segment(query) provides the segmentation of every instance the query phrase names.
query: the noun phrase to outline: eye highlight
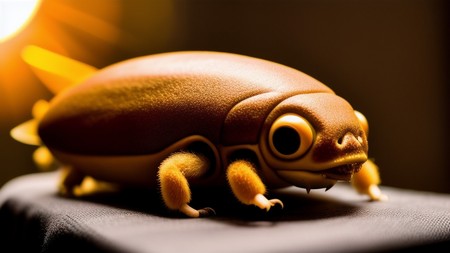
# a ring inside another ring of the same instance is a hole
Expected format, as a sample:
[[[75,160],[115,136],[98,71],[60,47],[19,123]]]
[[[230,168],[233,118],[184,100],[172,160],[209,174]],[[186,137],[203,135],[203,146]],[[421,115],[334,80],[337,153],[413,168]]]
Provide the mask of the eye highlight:
[[[309,149],[312,144],[314,136],[314,130],[307,120],[295,114],[285,114],[277,119],[273,124],[269,132],[269,145],[273,153],[278,157],[284,159],[295,159],[301,156]]]

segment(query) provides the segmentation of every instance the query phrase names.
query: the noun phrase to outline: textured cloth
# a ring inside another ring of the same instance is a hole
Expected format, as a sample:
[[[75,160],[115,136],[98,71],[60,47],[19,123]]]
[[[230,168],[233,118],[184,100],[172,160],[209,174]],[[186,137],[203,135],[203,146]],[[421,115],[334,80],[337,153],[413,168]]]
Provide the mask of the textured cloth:
[[[39,252],[206,252],[370,252],[408,251],[414,248],[448,252],[450,241],[450,195],[400,189],[382,186],[382,191],[391,198],[385,202],[369,202],[365,196],[359,195],[347,184],[338,184],[327,192],[316,190],[307,195],[304,189],[292,188],[269,192],[269,196],[281,199],[285,205],[284,209],[276,208],[267,214],[255,208],[240,205],[227,190],[212,189],[207,191],[194,190],[192,205],[197,208],[207,206],[214,207],[218,215],[209,218],[193,219],[180,216],[165,209],[157,192],[149,191],[124,190],[119,192],[109,192],[81,198],[64,198],[56,195],[57,172],[24,175],[7,183],[0,191],[0,208],[1,252]]]

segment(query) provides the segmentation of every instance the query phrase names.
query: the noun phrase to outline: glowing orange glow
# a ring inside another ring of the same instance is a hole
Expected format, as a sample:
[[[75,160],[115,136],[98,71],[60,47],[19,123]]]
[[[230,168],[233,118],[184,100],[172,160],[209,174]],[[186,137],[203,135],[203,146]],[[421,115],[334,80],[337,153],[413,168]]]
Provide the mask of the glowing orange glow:
[[[36,162],[36,163],[42,171],[49,171],[51,168],[54,161],[53,157],[50,152],[45,146],[42,146],[35,150],[35,151],[33,154],[33,158]]]
[[[56,94],[66,88],[81,82],[97,70],[97,69],[91,66],[63,56],[36,46],[27,46],[22,53],[22,57],[32,68],[35,73],[47,87],[51,91]]]
[[[50,7],[51,15],[56,19],[63,23],[69,24],[69,25],[87,33],[94,37],[95,37],[110,43],[115,43],[118,39],[121,33],[121,31],[115,26],[100,18],[67,5],[55,1]],[[105,5],[107,6],[102,6],[103,9],[109,9],[112,7]]]
[[[33,17],[40,4],[40,0],[0,0],[0,42],[12,37],[23,29],[30,21]]]
[[[40,120],[44,115],[47,111],[49,107],[49,103],[45,100],[41,100],[43,99],[39,100],[38,100],[34,105],[32,109],[32,114],[34,119]]]
[[[26,144],[33,145],[40,145],[41,142],[36,131],[37,131],[37,127],[38,121],[34,119],[27,121],[12,129],[10,133],[13,138],[18,141]]]
[[[69,67],[46,66],[36,58],[40,51],[24,49],[29,45],[36,45],[49,51],[95,66],[101,67],[109,64],[113,55],[124,35],[117,26],[122,13],[122,0],[103,0],[89,1],[89,5],[84,1],[62,0],[35,0],[38,4],[37,9],[33,12],[33,16],[17,32],[0,42],[0,125],[12,124],[16,125],[31,116],[30,110],[35,101],[42,99],[49,99],[54,96],[48,92],[53,93],[77,81],[72,78],[77,75],[82,80],[84,74],[76,75],[55,75],[56,72],[63,73],[62,68],[67,72]],[[5,6],[11,2],[22,2],[22,0],[0,0],[0,26],[5,23]],[[76,71],[84,72],[80,64],[74,64]]]
[[[34,105],[32,109],[33,119],[27,121],[13,128],[10,132],[11,136],[16,140],[25,144],[33,145],[37,146],[41,144],[40,138],[37,133],[37,129],[38,123],[48,109],[49,105],[47,101],[43,100],[38,100]]]

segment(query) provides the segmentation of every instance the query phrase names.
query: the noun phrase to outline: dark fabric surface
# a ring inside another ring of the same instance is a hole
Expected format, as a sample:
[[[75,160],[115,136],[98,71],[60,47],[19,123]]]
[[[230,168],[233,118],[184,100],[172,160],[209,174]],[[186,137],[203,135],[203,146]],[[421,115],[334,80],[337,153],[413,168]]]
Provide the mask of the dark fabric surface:
[[[276,208],[268,214],[255,208],[239,205],[227,190],[210,189],[206,191],[194,190],[192,205],[196,207],[210,206],[215,208],[217,215],[209,218],[195,219],[185,218],[163,208],[159,195],[155,192],[130,190],[104,193],[92,196],[74,199],[60,197],[56,194],[57,172],[51,172],[22,176],[9,182],[0,190],[0,208],[1,252],[98,252],[289,252],[374,252],[409,251],[413,248],[447,252],[450,244],[450,195],[414,191],[381,186],[390,199],[385,202],[369,202],[366,197],[356,194],[348,184],[338,184],[327,192],[315,189],[308,195],[303,189],[289,188],[269,193],[273,197],[283,199],[285,209]]]

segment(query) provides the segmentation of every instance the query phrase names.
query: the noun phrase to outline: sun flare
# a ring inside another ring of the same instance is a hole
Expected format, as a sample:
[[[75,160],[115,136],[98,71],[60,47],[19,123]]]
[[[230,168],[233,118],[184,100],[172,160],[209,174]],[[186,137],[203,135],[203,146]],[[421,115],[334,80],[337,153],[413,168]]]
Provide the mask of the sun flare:
[[[121,19],[123,5],[122,0],[99,0],[93,1],[81,0],[0,0],[0,124],[3,117],[12,120],[18,120],[23,119],[24,115],[29,115],[30,106],[37,100],[50,97],[49,89],[41,83],[42,74],[36,74],[30,61],[36,61],[36,56],[28,53],[24,55],[24,49],[31,45],[36,45],[42,48],[86,63],[93,66],[105,66],[111,60],[107,57],[112,57],[112,52],[117,49],[123,33],[118,25]],[[53,69],[57,66],[47,66]]]
[[[37,10],[40,4],[40,0],[0,0],[0,42],[4,41],[13,36],[22,30],[30,21],[33,17]]]

